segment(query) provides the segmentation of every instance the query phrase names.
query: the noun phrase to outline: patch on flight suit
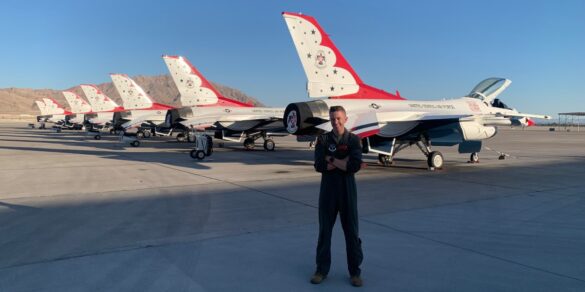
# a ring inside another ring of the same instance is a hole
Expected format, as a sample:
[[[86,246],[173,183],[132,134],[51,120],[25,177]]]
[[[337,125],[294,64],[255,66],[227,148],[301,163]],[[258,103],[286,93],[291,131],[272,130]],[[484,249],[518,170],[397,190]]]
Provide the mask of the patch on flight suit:
[[[328,148],[329,151],[331,152],[335,152],[336,150],[336,145],[334,144],[330,144]]]

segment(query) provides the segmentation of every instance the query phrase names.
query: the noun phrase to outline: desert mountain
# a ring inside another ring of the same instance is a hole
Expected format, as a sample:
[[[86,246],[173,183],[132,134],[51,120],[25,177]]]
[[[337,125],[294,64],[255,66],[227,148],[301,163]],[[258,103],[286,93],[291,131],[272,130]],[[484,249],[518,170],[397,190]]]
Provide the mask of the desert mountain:
[[[40,113],[33,101],[42,99],[44,97],[54,97],[64,108],[70,108],[61,92],[63,90],[41,89],[5,88],[0,90],[0,114],[11,114],[15,115],[22,114],[27,114],[36,115]],[[157,76],[137,76],[133,78],[156,102],[173,106],[180,106],[179,99],[179,93],[170,76],[168,75],[161,75]],[[260,106],[263,105],[254,98],[249,96],[238,90],[233,88],[212,82],[219,92],[225,96],[236,100]],[[118,93],[113,84],[110,82],[97,85],[103,92],[119,104],[123,105]],[[72,90],[84,98],[86,98],[79,86],[64,90]]]

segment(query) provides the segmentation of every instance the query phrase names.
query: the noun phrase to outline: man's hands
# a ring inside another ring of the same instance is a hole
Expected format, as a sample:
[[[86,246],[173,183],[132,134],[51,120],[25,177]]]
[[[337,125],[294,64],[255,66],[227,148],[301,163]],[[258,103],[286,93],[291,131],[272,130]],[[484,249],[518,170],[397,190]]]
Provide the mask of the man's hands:
[[[326,156],[325,159],[327,162],[327,171],[330,171],[336,168],[331,161],[332,157],[333,156]]]
[[[347,163],[349,159],[349,157],[343,158],[345,159],[336,159],[334,158],[332,163],[331,161],[332,156],[326,156],[325,158],[327,162],[327,170],[330,171],[336,169],[336,168],[346,171],[347,165]]]
[[[327,170],[330,171],[335,169],[336,167],[331,163],[327,163]]]

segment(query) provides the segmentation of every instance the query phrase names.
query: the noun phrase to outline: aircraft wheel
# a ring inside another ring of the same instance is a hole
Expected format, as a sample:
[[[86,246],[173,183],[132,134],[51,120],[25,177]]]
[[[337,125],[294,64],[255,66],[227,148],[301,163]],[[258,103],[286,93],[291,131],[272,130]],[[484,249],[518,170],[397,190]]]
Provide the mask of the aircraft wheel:
[[[310,141],[309,144],[309,148],[314,148],[316,143],[315,141]]]
[[[202,160],[204,159],[206,155],[205,155],[204,151],[195,149],[190,152],[190,156],[195,159]]]
[[[379,162],[383,165],[383,166],[388,167],[392,165],[392,161],[391,156],[383,154],[379,154],[378,157]]]
[[[244,141],[244,146],[246,150],[253,150],[255,146],[255,142],[254,139],[250,138],[246,138]]]
[[[182,133],[181,133],[177,135],[177,141],[180,142],[185,142],[186,140],[186,138],[184,134]]]
[[[140,145],[140,141],[136,140],[133,141],[129,144],[134,147],[139,147]]]
[[[479,154],[476,152],[472,152],[474,153],[471,153],[469,162],[472,163],[479,163]]]
[[[94,138],[96,140],[101,140],[101,135],[95,135]]]
[[[110,129],[109,133],[113,135],[117,134],[116,133],[116,130],[114,129]]]
[[[265,150],[270,151],[274,151],[275,149],[275,143],[272,139],[268,139],[264,141],[264,145],[263,145]]]
[[[428,164],[429,168],[440,169],[443,167],[444,161],[443,155],[438,151],[433,151],[429,154],[428,159]]]
[[[152,134],[148,129],[147,131],[143,131],[143,134],[145,138],[149,138],[153,135]]]

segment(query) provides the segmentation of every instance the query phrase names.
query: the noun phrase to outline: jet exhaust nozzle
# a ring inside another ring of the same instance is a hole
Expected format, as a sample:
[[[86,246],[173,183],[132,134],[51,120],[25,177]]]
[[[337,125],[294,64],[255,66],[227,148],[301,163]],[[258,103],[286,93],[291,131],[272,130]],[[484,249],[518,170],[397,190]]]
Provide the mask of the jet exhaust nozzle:
[[[122,125],[130,120],[128,118],[131,116],[130,112],[114,112],[113,117],[112,125],[114,129],[122,129]]]
[[[284,113],[283,122],[286,129],[290,134],[299,135],[315,135],[320,133],[323,131],[315,126],[328,122],[329,108],[325,102],[320,100],[315,101],[292,103],[287,106]]]
[[[180,129],[185,130],[188,128],[179,122],[183,121],[188,118],[193,117],[193,109],[190,107],[186,107],[184,108],[180,108],[168,110],[165,117],[165,121],[163,126],[166,128]]]

